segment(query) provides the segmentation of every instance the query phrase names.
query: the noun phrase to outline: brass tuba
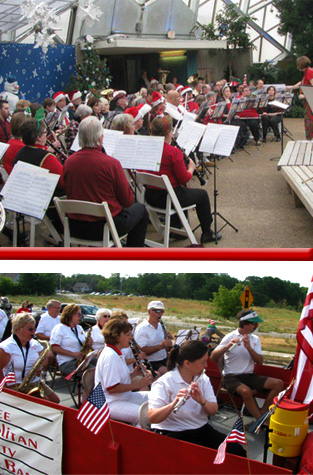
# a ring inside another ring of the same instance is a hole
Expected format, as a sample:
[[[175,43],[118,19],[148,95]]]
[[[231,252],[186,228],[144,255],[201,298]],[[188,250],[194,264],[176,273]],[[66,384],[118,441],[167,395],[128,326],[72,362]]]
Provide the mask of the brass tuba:
[[[23,393],[37,397],[43,397],[43,389],[41,386],[41,381],[39,378],[38,386],[34,388],[31,388],[30,385],[35,377],[37,372],[50,349],[50,344],[48,344],[47,348],[43,351],[33,366],[24,378],[18,387],[18,391]]]

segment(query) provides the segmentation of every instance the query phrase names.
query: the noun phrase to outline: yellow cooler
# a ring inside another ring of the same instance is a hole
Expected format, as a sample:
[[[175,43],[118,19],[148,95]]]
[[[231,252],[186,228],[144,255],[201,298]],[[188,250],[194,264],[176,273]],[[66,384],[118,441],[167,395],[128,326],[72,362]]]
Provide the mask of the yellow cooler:
[[[271,417],[269,427],[270,430],[269,435],[270,450],[275,454],[284,457],[296,457],[300,455],[302,445],[307,435],[308,429],[308,417],[309,405],[300,403],[287,399],[283,398],[275,410],[274,414]],[[274,399],[274,404],[277,404],[277,398]]]

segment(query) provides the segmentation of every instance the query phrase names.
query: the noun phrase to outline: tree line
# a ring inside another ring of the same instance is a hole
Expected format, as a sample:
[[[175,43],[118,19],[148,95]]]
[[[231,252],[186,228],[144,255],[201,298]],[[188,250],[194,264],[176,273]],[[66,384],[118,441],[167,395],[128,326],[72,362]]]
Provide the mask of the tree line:
[[[164,273],[160,274],[154,273],[147,273],[139,274],[135,277],[128,276],[124,277],[118,273],[114,273],[108,278],[101,275],[89,274],[74,274],[68,278],[62,274],[40,273],[19,274],[19,279],[16,284],[8,277],[0,276],[0,292],[2,296],[9,295],[52,295],[61,290],[71,291],[76,283],[87,283],[92,291],[104,293],[109,292],[138,295],[142,295],[160,298],[176,298],[209,301],[213,300],[216,294],[224,289],[230,291],[235,289],[237,293],[242,291],[247,284],[250,288],[254,299],[254,305],[263,307],[270,306],[289,307],[296,310],[301,310],[307,293],[307,288],[301,287],[298,283],[294,283],[270,276],[266,277],[249,276],[243,282],[225,273]]]

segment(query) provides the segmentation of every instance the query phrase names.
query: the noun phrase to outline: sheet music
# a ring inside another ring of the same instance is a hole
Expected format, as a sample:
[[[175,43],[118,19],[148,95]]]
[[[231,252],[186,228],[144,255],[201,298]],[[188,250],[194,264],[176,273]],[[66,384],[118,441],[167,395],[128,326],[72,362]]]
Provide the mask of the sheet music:
[[[196,340],[199,338],[201,330],[201,327],[190,330],[179,330],[178,333],[175,343],[175,344],[180,345],[186,340],[188,336],[188,340]]]
[[[6,143],[0,142],[0,161],[1,159],[7,150],[10,146],[11,145]]]
[[[199,149],[200,152],[210,153],[214,153],[215,144],[216,144],[219,135],[224,125],[220,124],[212,124],[214,123],[208,125],[206,129],[201,143]]]
[[[10,175],[1,192],[4,197],[2,203],[5,209],[17,212],[40,219],[43,219],[59,179],[59,175],[48,173],[39,167],[27,164],[19,161],[14,167]]]
[[[189,122],[185,123],[185,126],[181,128],[178,137],[177,142],[180,147],[184,149],[187,155],[196,148],[206,128],[207,127],[203,124],[193,122]]]
[[[279,100],[273,100],[275,101],[268,102],[268,105],[274,106],[282,109],[285,110],[289,108],[289,105],[278,101]]]
[[[70,150],[75,152],[81,149],[80,145],[79,144],[79,135],[78,132],[70,148]]]
[[[103,142],[102,142],[104,150],[105,150],[106,154],[112,156],[113,152],[114,152],[117,140],[123,135],[123,131],[117,131],[109,129],[104,129],[104,131]]]
[[[236,140],[240,128],[239,126],[221,125],[222,129],[216,141],[213,153],[217,155],[226,156],[230,156]]]
[[[164,145],[164,137],[157,137],[133,135],[122,135],[116,142],[115,149],[112,156],[120,161],[123,168],[128,169],[139,169],[144,170],[159,171],[161,162]]]

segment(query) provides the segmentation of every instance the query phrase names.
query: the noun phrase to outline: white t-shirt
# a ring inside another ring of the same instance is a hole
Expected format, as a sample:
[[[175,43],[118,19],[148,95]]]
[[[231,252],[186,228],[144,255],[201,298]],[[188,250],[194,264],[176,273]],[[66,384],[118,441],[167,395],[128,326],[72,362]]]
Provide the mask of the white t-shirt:
[[[93,344],[92,346],[93,350],[102,350],[105,344],[104,337],[101,332],[101,330],[97,324],[92,327],[91,335],[92,341],[93,339]]]
[[[3,335],[7,324],[9,319],[8,318],[7,314],[1,309],[0,310],[0,341]]]
[[[234,373],[234,374],[251,373],[254,371],[254,366],[255,364],[251,356],[247,350],[241,342],[239,345],[235,345],[232,349],[224,354],[224,364],[223,375]],[[237,337],[242,340],[242,336],[237,328],[236,330],[226,335],[219,344],[216,349],[222,348],[226,346],[233,338]],[[253,334],[249,334],[250,344],[253,350],[262,356],[261,342],[259,337]]]
[[[64,349],[74,352],[80,351],[85,340],[86,335],[83,329],[80,325],[76,325],[77,333],[77,337],[73,330],[72,330],[70,326],[60,323],[53,328],[51,333],[50,340],[50,344],[52,347],[55,343],[60,346]],[[73,357],[56,354],[56,355],[59,366],[65,362],[73,360]],[[80,340],[81,344],[79,343],[78,339]]]
[[[132,351],[130,347],[126,348],[124,348],[122,349],[122,353],[125,359],[126,360],[135,358]],[[134,368],[133,363],[129,364],[127,366],[130,372],[132,372]]]
[[[39,354],[43,349],[42,345],[36,340],[32,339],[30,340],[30,344],[28,352],[27,352],[25,347],[20,348],[12,335],[0,344],[0,348],[4,350],[8,354],[11,356],[11,359],[6,367],[3,368],[3,374],[6,374],[8,368],[12,359],[14,370],[15,376],[17,384],[20,384],[22,381],[22,373],[25,365],[25,369],[24,376],[26,376],[37,360],[39,356]],[[35,377],[33,381],[35,382],[39,380],[39,377]],[[26,365],[24,362],[24,358],[26,358]],[[23,351],[24,357],[23,357],[22,353]]]
[[[36,330],[36,334],[41,333],[42,333],[46,336],[50,337],[53,329],[56,325],[60,323],[60,318],[59,314],[58,316],[54,318],[49,315],[48,311],[43,314],[42,314]]]
[[[202,406],[193,399],[189,398],[176,414],[172,412],[167,419],[157,424],[152,424],[151,427],[157,429],[175,431],[181,431],[199,428],[208,423],[208,416]],[[166,373],[154,382],[149,393],[149,409],[160,408],[172,402],[179,391],[184,388],[188,388],[189,384],[183,380],[178,369],[176,368]],[[208,376],[207,377],[204,373],[198,381],[199,387],[202,392],[205,399],[210,402],[216,402],[216,398]]]
[[[159,345],[164,339],[164,332],[159,322],[156,330],[153,325],[151,325],[146,318],[137,326],[135,332],[134,337],[137,343],[141,348]],[[162,349],[148,356],[147,357],[148,361],[161,361],[167,357],[167,353],[165,349]]]
[[[119,384],[130,384],[131,380],[130,373],[123,354],[116,348],[111,346],[106,345],[99,357],[96,365],[95,376],[95,388],[100,381],[108,404],[111,402],[121,400],[127,400],[131,391],[128,391],[121,393],[110,394],[107,390]]]

